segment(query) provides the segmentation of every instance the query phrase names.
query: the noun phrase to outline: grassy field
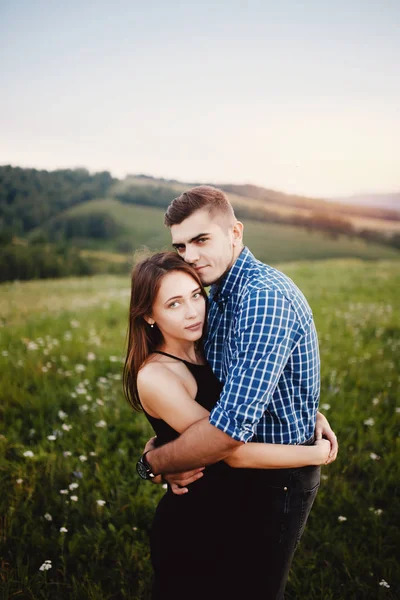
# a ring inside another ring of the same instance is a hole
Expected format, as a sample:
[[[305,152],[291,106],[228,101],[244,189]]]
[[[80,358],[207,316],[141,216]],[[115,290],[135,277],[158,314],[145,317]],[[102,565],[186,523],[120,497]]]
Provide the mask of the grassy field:
[[[245,241],[251,240],[250,247],[260,259],[268,263],[300,260],[351,257],[366,259],[400,258],[400,252],[390,247],[368,243],[360,239],[351,239],[345,236],[341,236],[337,239],[332,239],[328,235],[318,232],[310,233],[299,227],[268,223],[259,223],[252,221],[244,221],[245,227]],[[92,247],[100,249],[114,250],[122,239],[131,242],[136,250],[145,245],[152,250],[171,247],[170,233],[163,223],[163,210],[155,208],[129,205],[110,198],[101,200],[94,200],[70,209],[66,214],[73,215],[82,215],[97,212],[108,212],[124,228],[124,232],[116,239],[108,242],[100,241],[91,242]]]
[[[15,598],[33,599],[148,600],[151,573],[148,544],[149,527],[157,501],[165,490],[141,481],[135,473],[135,461],[151,431],[143,416],[132,411],[123,398],[121,384],[130,278],[99,276],[90,278],[7,284],[0,286],[0,409],[1,413],[0,458],[0,582],[3,600]],[[322,484],[304,536],[295,557],[286,596],[287,600],[397,599],[400,594],[400,567],[395,550],[399,545],[399,450],[398,421],[400,412],[398,359],[400,350],[400,315],[398,309],[400,261],[329,260],[281,265],[283,270],[303,289],[313,309],[320,340],[322,368],[321,410],[327,415],[338,436],[341,450],[337,462],[323,469]]]

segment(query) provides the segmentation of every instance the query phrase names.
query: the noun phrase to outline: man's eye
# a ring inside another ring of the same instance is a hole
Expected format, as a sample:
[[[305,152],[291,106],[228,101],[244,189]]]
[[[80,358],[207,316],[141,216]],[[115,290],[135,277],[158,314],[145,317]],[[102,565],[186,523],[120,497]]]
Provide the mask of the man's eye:
[[[207,238],[199,238],[197,241],[197,242],[202,243],[206,242],[207,240]]]

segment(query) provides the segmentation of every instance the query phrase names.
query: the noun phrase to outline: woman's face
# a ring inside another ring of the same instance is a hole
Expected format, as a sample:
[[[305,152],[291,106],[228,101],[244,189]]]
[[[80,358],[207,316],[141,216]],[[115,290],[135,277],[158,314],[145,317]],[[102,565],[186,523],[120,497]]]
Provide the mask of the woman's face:
[[[158,293],[154,302],[150,323],[154,321],[160,330],[166,343],[173,340],[180,341],[197,341],[202,335],[206,312],[206,302],[198,283],[189,274],[178,271],[172,271],[163,277]]]

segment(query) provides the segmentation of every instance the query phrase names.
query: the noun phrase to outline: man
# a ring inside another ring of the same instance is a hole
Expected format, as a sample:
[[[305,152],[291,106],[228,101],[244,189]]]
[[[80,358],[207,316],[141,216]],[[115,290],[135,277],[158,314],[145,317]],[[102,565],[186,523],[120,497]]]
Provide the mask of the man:
[[[211,285],[205,353],[216,375],[224,385],[220,398],[209,417],[194,423],[176,440],[164,446],[148,451],[139,461],[150,477],[160,473],[182,473],[168,480],[185,486],[199,474],[190,470],[222,460],[237,446],[250,441],[289,444],[309,444],[323,435],[331,441],[330,463],[337,457],[337,438],[321,414],[316,427],[320,380],[318,342],[311,311],[304,296],[287,276],[255,259],[242,242],[243,226],[235,217],[232,207],[223,192],[208,186],[197,186],[172,201],[165,216],[165,223],[171,230],[173,245],[182,258],[195,268],[205,286]],[[247,547],[238,553],[237,572],[237,590],[249,598],[255,595],[270,599],[282,598],[293,554],[301,536],[319,485],[320,467],[306,467],[301,469],[250,470],[246,493],[246,528],[249,532]]]

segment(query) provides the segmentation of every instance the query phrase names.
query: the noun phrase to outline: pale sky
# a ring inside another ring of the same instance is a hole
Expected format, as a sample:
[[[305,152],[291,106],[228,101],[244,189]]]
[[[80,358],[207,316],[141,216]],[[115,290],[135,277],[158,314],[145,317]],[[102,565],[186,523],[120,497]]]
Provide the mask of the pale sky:
[[[124,0],[83,2],[76,0],[0,0],[0,163],[50,169],[83,166],[92,171],[109,170],[117,177],[140,173],[192,182],[251,183],[283,191],[325,197],[357,193],[398,191],[400,187],[400,4],[398,0],[256,0],[151,1]]]

